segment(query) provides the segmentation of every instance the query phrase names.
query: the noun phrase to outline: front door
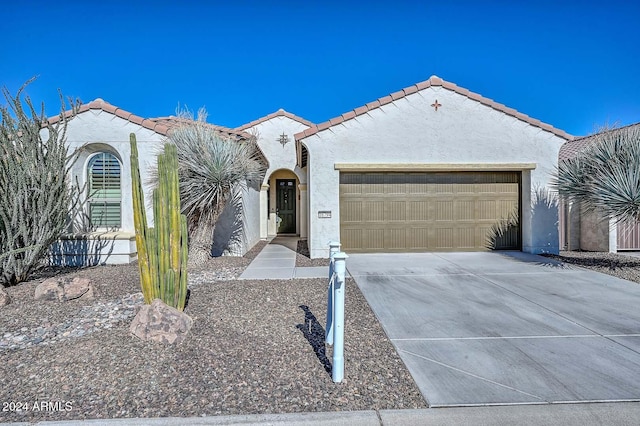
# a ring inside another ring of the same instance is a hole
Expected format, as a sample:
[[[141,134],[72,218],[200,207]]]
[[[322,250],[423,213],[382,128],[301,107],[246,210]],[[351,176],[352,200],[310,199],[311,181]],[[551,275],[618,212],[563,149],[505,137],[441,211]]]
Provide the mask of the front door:
[[[277,179],[276,182],[277,189],[276,200],[276,212],[279,224],[277,228],[277,234],[295,234],[296,230],[296,196],[295,179]]]

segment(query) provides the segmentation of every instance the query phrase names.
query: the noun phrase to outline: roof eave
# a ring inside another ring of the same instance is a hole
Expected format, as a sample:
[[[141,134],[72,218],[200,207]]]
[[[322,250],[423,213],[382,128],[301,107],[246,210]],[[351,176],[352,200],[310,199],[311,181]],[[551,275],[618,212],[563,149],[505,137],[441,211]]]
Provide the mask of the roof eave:
[[[418,83],[386,96],[380,98],[325,122],[315,125],[304,131],[294,135],[295,139],[300,140],[359,116],[366,114],[373,110],[425,89],[432,87],[441,87],[467,97],[489,107],[504,113],[557,136],[568,141],[574,140],[574,137],[564,131],[530,117],[504,105],[496,102],[479,94],[472,92],[453,83],[448,82],[436,76],[431,76],[428,80]]]

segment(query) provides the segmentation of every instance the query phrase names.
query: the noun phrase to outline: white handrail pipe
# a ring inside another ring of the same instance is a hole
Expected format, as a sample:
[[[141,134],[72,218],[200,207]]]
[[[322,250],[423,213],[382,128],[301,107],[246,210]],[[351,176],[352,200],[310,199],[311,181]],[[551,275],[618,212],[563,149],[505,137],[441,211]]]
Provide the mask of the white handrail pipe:
[[[341,382],[344,377],[344,322],[345,310],[344,306],[345,300],[346,268],[345,260],[349,257],[343,252],[339,252],[333,255],[334,271],[336,276],[334,282],[334,301],[333,338],[334,344],[333,351],[332,378],[335,383]]]

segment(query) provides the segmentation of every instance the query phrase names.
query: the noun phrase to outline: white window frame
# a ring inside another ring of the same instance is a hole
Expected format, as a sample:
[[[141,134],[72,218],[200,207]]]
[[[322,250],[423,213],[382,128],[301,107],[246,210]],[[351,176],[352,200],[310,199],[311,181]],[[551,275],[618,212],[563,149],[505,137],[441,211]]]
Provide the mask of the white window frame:
[[[107,151],[100,151],[91,155],[87,160],[86,170],[87,186],[87,215],[91,229],[106,230],[116,230],[121,228],[122,224],[122,164],[118,156],[111,152]],[[108,159],[106,174],[111,169],[113,172],[112,166],[117,163],[117,177],[106,177],[104,181],[99,185],[103,188],[94,188],[92,174],[92,170],[96,162],[102,159],[103,166]],[[107,211],[108,205],[112,206],[117,204],[117,222],[105,223],[103,220],[95,224],[92,215],[92,208],[97,205],[103,205],[103,211]],[[96,194],[100,191],[110,191],[114,192],[117,191],[117,196],[105,194]],[[108,185],[112,187],[108,189],[104,187]]]

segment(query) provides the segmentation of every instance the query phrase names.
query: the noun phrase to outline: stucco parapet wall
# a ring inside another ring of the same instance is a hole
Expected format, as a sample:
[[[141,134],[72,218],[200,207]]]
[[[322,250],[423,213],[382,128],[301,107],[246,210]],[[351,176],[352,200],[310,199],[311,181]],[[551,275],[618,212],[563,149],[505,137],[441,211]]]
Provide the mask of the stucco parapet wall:
[[[532,170],[536,168],[536,163],[431,163],[427,164],[419,163],[335,163],[334,168],[341,171],[366,172],[439,172],[462,171],[513,171]]]
[[[135,115],[134,115],[99,98],[86,104],[81,105],[75,114],[71,109],[64,112],[64,118],[71,118],[75,115],[81,114],[91,110],[101,110],[107,112],[123,119],[160,134],[166,136],[169,130],[169,127],[161,123]],[[54,124],[62,119],[62,115],[51,117],[47,120],[52,124]]]
[[[314,123],[296,115],[286,111],[284,109],[280,109],[273,113],[272,113],[236,128],[235,131],[243,131],[247,129],[251,128],[259,124],[277,117],[286,117],[293,120],[310,127],[314,126]]]
[[[380,98],[374,101],[322,123],[314,125],[307,129],[294,135],[295,140],[298,141],[363,114],[410,95],[431,87],[441,87],[467,97],[480,103],[518,119],[569,141],[574,139],[573,136],[563,131],[541,121],[528,116],[493,100],[446,81],[436,76],[432,76],[427,80],[416,84],[386,96]]]

